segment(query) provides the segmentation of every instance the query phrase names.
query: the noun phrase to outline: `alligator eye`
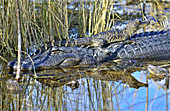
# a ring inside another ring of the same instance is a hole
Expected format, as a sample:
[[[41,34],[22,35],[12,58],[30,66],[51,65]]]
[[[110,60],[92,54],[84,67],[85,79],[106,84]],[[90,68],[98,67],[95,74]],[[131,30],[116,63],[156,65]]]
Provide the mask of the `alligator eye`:
[[[51,52],[58,52],[63,50],[57,49],[52,49]]]
[[[62,51],[62,49],[61,51],[59,47],[54,47],[56,46],[52,47],[51,52],[55,52]]]
[[[60,47],[54,47],[56,46],[52,47],[51,52],[53,52],[57,53],[62,52],[66,53],[67,51],[64,49]]]

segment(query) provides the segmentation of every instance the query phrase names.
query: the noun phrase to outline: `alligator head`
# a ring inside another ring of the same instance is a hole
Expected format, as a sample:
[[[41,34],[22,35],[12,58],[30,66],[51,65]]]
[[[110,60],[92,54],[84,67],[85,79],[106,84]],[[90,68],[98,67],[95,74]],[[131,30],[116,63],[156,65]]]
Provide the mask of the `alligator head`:
[[[124,32],[125,31],[124,33],[127,34],[128,37],[130,37],[138,30],[145,27],[150,24],[150,21],[143,21],[136,19],[136,20],[129,22],[125,28]]]
[[[104,62],[115,59],[116,55],[115,56],[117,49],[118,49],[124,44],[122,43],[113,43],[109,46],[104,48],[98,47],[89,48],[85,47],[84,48],[80,47],[61,47],[55,46],[51,47],[48,49],[30,57],[27,57],[23,59],[21,59],[21,70],[32,70],[35,68],[36,70],[51,69],[61,67],[73,66],[77,65],[81,66],[88,65],[92,65],[97,64],[101,62]],[[8,63],[8,68],[16,70],[17,68],[17,59],[13,60]]]
[[[36,70],[47,69],[56,67],[71,66],[86,64],[95,64],[96,62],[94,58],[89,53],[87,48],[73,47],[61,47],[53,46],[47,50],[33,56],[29,58],[29,57],[26,58],[21,60],[21,70],[33,70],[34,67]],[[8,63],[9,68],[11,68],[15,70],[17,67],[17,60],[14,60]]]

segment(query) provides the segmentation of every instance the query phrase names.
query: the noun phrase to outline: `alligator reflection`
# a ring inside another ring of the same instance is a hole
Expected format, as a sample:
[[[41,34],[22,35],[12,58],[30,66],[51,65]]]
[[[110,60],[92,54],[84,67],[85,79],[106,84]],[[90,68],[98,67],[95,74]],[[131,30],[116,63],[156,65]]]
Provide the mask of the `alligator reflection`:
[[[65,108],[70,108],[74,109],[75,108],[80,109],[74,104],[77,104],[85,109],[89,104],[88,100],[93,106],[90,106],[90,108],[94,106],[97,109],[104,105],[97,106],[100,102],[107,105],[110,104],[115,106],[111,107],[116,107],[114,104],[115,102],[119,108],[123,103],[123,108],[125,108],[129,105],[135,109],[138,109],[138,104],[143,105],[141,106],[148,105],[146,106],[152,105],[153,100],[154,101],[158,102],[154,104],[154,106],[161,103],[159,101],[163,100],[161,108],[168,104],[168,100],[167,100],[169,93],[169,71],[167,74],[163,73],[156,73],[160,71],[162,72],[166,70],[162,69],[163,68],[167,69],[169,67],[161,67],[161,64],[168,65],[166,61],[154,62],[154,67],[153,63],[142,63],[126,60],[128,61],[124,61],[110,62],[97,66],[91,67],[77,67],[65,68],[53,70],[48,70],[37,72],[38,77],[34,80],[34,74],[32,73],[28,75],[23,74],[21,78],[23,84],[19,83],[22,90],[19,95],[22,95],[18,98],[27,98],[33,105],[35,100],[30,98],[35,98],[36,102],[43,101],[48,101],[46,98],[49,98],[49,103],[44,107],[46,104],[46,102],[42,103],[39,105],[34,105],[34,108],[40,109],[38,108],[45,109],[49,108],[55,109],[55,107],[51,107],[52,104],[56,104],[54,106],[58,104],[59,100],[61,105],[60,107]],[[147,78],[139,79],[141,75]],[[9,99],[11,94],[9,94],[5,97]],[[159,95],[155,96],[155,95],[159,89]],[[111,97],[111,101],[108,103],[104,101],[109,101]],[[73,104],[76,106],[69,106],[69,104]],[[130,102],[135,98],[134,103]],[[120,101],[117,101],[113,98],[116,98]],[[152,65],[147,66],[148,64],[152,64]],[[147,71],[151,71],[150,73]],[[150,70],[147,69],[150,68]],[[159,77],[159,79],[156,78]],[[134,96],[137,95],[137,97]]]
[[[148,87],[148,84],[140,82],[134,77],[132,75],[133,72],[138,71],[144,70],[150,72],[149,76],[146,77],[149,79],[153,79],[154,81],[158,81],[162,80],[167,77],[168,72],[163,74],[162,73],[156,74],[158,75],[153,74],[153,70],[151,73],[151,70],[147,70],[149,69],[151,65],[145,66],[147,64],[142,63],[138,64],[134,61],[129,62],[128,60],[125,65],[125,61],[117,63],[117,65],[109,63],[103,65],[99,67],[91,68],[88,67],[84,68],[77,67],[63,69],[53,70],[48,70],[42,71],[37,73],[38,78],[36,79],[40,82],[45,85],[53,87],[57,87],[65,85],[71,87],[72,90],[77,88],[79,87],[79,83],[78,80],[84,78],[92,78],[96,80],[107,81],[118,81],[122,83],[127,84],[129,87],[138,89],[140,87]],[[156,64],[160,64],[158,61],[157,63],[153,63]],[[168,82],[165,84],[169,84],[169,80]]]
[[[97,70],[93,72],[94,71],[87,71],[87,73],[85,69],[84,71],[77,70],[73,73],[61,71],[57,71],[55,75],[54,73],[55,71],[48,70],[45,72],[40,72],[39,71],[37,80],[41,82],[43,84],[54,87],[58,87],[63,85],[66,84],[70,84],[73,80],[73,85],[75,80],[76,81],[80,79],[89,77],[92,78],[104,81],[122,81],[122,83],[125,83],[129,85],[130,87],[137,88],[144,86],[147,87],[148,85],[144,83],[140,82],[135,78],[131,75],[131,71],[126,71],[120,70],[122,71],[117,71],[105,69],[103,70]],[[51,74],[52,72],[52,76]]]
[[[161,86],[158,81],[151,83],[152,79],[155,79],[155,77],[148,78],[141,80],[136,76],[144,75],[146,78],[148,74],[151,75],[146,71],[150,71],[146,68],[149,68],[147,64],[136,64],[132,61],[131,63],[127,64],[123,61],[124,62],[112,63],[107,63],[97,67],[92,68],[86,67],[82,68],[76,67],[61,69],[52,70],[48,70],[37,72],[38,78],[35,79],[31,77],[34,74],[25,75],[21,76],[21,80],[23,84],[19,83],[22,88],[23,92],[20,92],[20,101],[25,100],[27,102],[20,102],[20,106],[25,106],[25,108],[33,107],[30,109],[39,109],[45,110],[50,109],[56,110],[58,109],[57,104],[61,108],[66,108],[74,110],[75,109],[81,110],[81,109],[85,110],[89,110],[89,107],[97,110],[102,109],[104,105],[111,105],[111,107],[105,107],[106,110],[120,109],[130,110],[130,108],[137,109],[140,104],[143,108],[146,104],[148,107],[152,106],[151,109],[161,103],[161,108],[168,104],[167,98],[169,94],[169,76],[164,77],[166,82]],[[11,94],[5,94],[5,99],[11,101],[8,103],[12,103],[15,96],[11,96]],[[155,67],[156,66],[161,64],[154,63]],[[35,101],[41,103],[36,105]],[[161,74],[157,74],[157,76],[161,76]],[[142,71],[139,73],[136,71]],[[74,106],[70,106],[71,103]],[[70,90],[69,86],[71,88],[71,92]],[[153,101],[154,105],[152,107]],[[123,106],[121,109],[121,104]],[[91,106],[88,105],[91,104]]]

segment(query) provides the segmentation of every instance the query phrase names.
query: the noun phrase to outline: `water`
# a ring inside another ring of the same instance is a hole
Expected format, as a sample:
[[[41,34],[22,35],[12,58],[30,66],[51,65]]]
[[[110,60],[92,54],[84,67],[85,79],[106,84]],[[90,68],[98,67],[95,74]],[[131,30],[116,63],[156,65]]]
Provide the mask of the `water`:
[[[7,71],[5,65],[0,65],[0,103],[0,110],[31,110],[35,111],[40,110],[67,110],[71,111],[78,110],[84,111],[97,110],[116,110],[125,111],[129,110],[136,111],[142,111],[146,110],[151,111],[168,111],[170,106],[170,101],[169,76],[158,76],[150,74],[147,68],[147,65],[140,67],[136,67],[136,68],[128,66],[127,70],[116,69],[110,66],[113,66],[116,64],[109,64],[95,67],[95,68],[86,67],[82,68],[70,68],[66,69],[46,70],[39,72],[37,72],[38,78],[34,79],[34,74],[31,72],[24,72],[21,76],[19,83],[21,91],[18,93],[11,92],[7,90],[7,81],[10,79],[15,79],[15,73],[11,73],[8,69]],[[166,20],[169,21],[170,11],[170,4],[161,2],[158,7],[151,3],[146,3],[146,13],[150,16],[154,17],[152,14],[157,14],[164,15]],[[125,2],[121,3],[117,3],[117,13],[123,14],[122,8],[127,9],[127,13],[132,12],[132,13],[137,11],[140,5],[125,5]],[[148,28],[149,31],[153,28]],[[160,64],[165,64],[168,61]],[[131,18],[130,14],[128,18]],[[165,23],[169,25],[170,27],[169,23]],[[148,64],[155,63],[152,62]]]
[[[1,99],[1,108],[4,110],[17,109],[17,106],[21,106],[19,108],[23,110],[55,110],[59,109],[64,110],[100,110],[128,110],[141,111],[145,110],[156,111],[168,111],[169,99],[170,90],[169,89],[169,77],[165,76],[158,80],[153,80],[157,77],[147,78],[150,74],[147,70],[140,68],[128,69],[127,71],[121,70],[114,70],[108,67],[101,67],[97,68],[74,68],[53,70],[49,70],[37,72],[38,78],[36,79],[33,78],[33,74],[23,74],[19,83],[20,85],[21,91],[17,94],[9,92],[6,88],[7,79],[12,78],[12,74],[1,75],[1,93],[0,91]],[[75,87],[72,83],[72,87],[69,86],[70,82],[75,81],[79,83]]]

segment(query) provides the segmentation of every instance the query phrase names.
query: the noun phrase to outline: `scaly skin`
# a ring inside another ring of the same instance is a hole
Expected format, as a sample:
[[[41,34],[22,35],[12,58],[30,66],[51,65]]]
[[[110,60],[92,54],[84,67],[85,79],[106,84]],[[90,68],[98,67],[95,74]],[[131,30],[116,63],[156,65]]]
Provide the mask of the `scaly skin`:
[[[160,35],[159,33],[152,35],[145,35],[141,38],[137,38],[133,39],[133,43],[129,44],[127,44],[118,51],[117,54],[118,58],[128,59],[132,59],[143,60],[143,59],[148,60],[152,60],[165,59],[170,57],[170,30],[166,30],[168,31],[162,32],[160,30]]]
[[[32,59],[34,63],[34,67],[38,70],[55,68],[58,67],[62,67],[80,65],[88,65],[97,64],[108,61],[118,59],[128,59],[145,60],[152,60],[169,59],[170,57],[170,30],[166,30],[168,31],[160,31],[160,33],[151,32],[149,33],[143,33],[144,36],[141,37],[142,34],[136,34],[135,37],[133,35],[130,41],[124,42],[119,42],[108,44],[108,46],[102,47],[92,47],[88,48],[76,47],[62,47],[54,46],[45,51],[42,52],[36,55],[32,56]],[[33,69],[33,65],[31,60],[27,57],[28,58],[22,59],[21,68],[23,70],[31,70]],[[15,69],[17,68],[17,64],[16,60],[14,60],[10,62],[9,61],[8,66],[11,68]]]
[[[40,78],[42,77],[35,79],[38,81],[42,83],[43,84],[54,87],[59,87],[65,84],[68,86],[70,84],[71,84],[71,88],[73,89],[77,88],[79,84],[77,80],[88,77],[93,78],[98,80],[107,81],[122,81],[122,83],[124,83],[128,84],[128,86],[135,88],[144,87],[148,87],[148,85],[144,83],[140,82],[134,77],[131,75],[131,71],[129,70],[125,72],[126,71],[122,70],[117,71],[108,68],[106,69],[102,68],[102,70],[99,69],[101,68],[95,68],[95,71],[91,70],[91,68],[85,68],[81,69],[79,68],[76,68],[72,69],[63,69],[66,71],[61,70],[57,70],[57,72],[58,73],[54,73],[56,70],[51,70],[41,71],[37,72],[37,75],[45,76],[45,78]],[[83,72],[87,72],[86,74]]]
[[[116,30],[107,31],[99,33],[95,35],[88,37],[81,38],[75,39],[59,40],[55,42],[51,42],[47,44],[46,44],[42,47],[41,48],[42,52],[43,51],[46,49],[50,48],[52,46],[63,46],[67,47],[78,46],[78,47],[85,46],[101,46],[108,43],[120,41],[123,41],[129,38],[138,30],[146,26],[151,22],[147,21],[141,21],[136,19],[136,20],[129,22],[125,28],[121,30],[116,31]]]

